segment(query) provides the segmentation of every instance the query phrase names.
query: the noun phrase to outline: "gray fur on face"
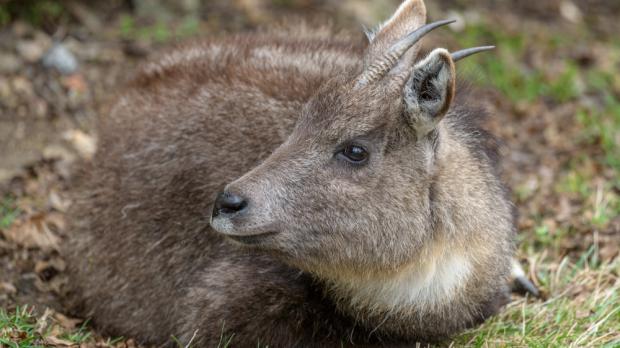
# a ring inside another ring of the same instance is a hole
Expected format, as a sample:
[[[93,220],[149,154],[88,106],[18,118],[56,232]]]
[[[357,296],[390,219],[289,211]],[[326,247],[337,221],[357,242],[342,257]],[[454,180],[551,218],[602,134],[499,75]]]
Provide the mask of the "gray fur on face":
[[[95,160],[85,168],[75,186],[75,203],[71,209],[73,235],[65,251],[73,280],[68,298],[78,312],[111,333],[160,344],[175,336],[187,342],[197,331],[194,346],[216,346],[223,336],[233,335],[233,346],[306,347],[409,344],[418,340],[434,342],[480,322],[497,311],[506,298],[514,234],[513,208],[498,177],[494,141],[478,124],[483,112],[471,108],[465,94],[455,89],[454,65],[447,50],[437,50],[415,65],[416,46],[410,49],[393,68],[400,71],[372,84],[354,89],[357,78],[381,51],[426,21],[423,2],[406,0],[396,13],[376,34],[368,47],[359,47],[347,38],[328,35],[315,28],[211,39],[176,48],[144,66],[101,120],[99,147]],[[247,199],[247,209],[241,214],[211,217],[214,199],[222,189]],[[369,156],[363,165],[355,165],[338,155],[351,144],[365,149]],[[411,74],[402,79],[405,66]]]

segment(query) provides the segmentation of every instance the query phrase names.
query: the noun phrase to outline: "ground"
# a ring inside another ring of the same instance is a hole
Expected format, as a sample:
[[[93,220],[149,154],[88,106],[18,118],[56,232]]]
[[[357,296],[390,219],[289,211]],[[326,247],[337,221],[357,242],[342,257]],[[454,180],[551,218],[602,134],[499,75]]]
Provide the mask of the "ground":
[[[488,127],[501,138],[504,173],[519,211],[519,257],[530,279],[542,290],[542,298],[516,296],[500,314],[480,326],[446,342],[446,346],[620,347],[620,77],[620,41],[615,34],[619,32],[620,3],[600,0],[515,2],[478,1],[428,0],[431,19],[458,18],[458,25],[430,35],[427,47],[439,45],[452,49],[487,44],[498,45],[495,51],[458,63],[459,74],[474,85],[475,93],[492,114]],[[312,22],[330,18],[335,28],[359,29],[359,23],[374,24],[393,10],[399,1],[355,0],[264,0],[210,1],[203,6],[197,1],[176,2],[160,0],[149,3],[117,0],[94,5],[86,1],[0,1],[0,347],[80,346],[85,347],[137,347],[132,338],[102,337],[89,324],[87,318],[69,318],[57,299],[67,279],[63,272],[66,266],[56,250],[66,237],[64,212],[70,203],[66,194],[77,159],[89,160],[95,148],[94,120],[134,67],[162,46],[193,36],[217,35],[269,25],[282,17],[303,16]],[[63,74],[41,60],[57,41],[74,55],[79,65],[72,74]]]

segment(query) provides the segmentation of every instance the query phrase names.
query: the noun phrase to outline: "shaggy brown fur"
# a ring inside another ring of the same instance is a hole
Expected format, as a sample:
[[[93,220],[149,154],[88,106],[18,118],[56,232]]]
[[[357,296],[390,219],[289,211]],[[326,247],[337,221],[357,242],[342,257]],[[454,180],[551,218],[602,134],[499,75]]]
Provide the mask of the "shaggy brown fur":
[[[479,111],[471,111],[458,93],[445,117],[454,93],[454,65],[446,51],[438,50],[413,68],[414,54],[408,53],[382,83],[359,86],[356,79],[390,45],[425,21],[422,1],[406,1],[394,18],[376,34],[367,51],[345,39],[304,30],[280,34],[250,34],[203,41],[172,50],[144,68],[122,93],[109,114],[101,118],[97,157],[80,178],[71,212],[73,236],[66,250],[74,288],[70,291],[76,309],[106,331],[161,345],[174,336],[197,347],[214,347],[232,335],[232,346],[313,347],[360,345],[393,345],[438,340],[480,322],[497,311],[506,298],[514,234],[512,206],[497,175],[494,143],[476,122]],[[215,217],[210,227],[214,198],[224,188],[249,200],[247,214]],[[367,165],[357,167],[343,162],[336,154],[350,142],[363,145],[370,154]],[[418,71],[408,80],[397,78],[404,71]]]

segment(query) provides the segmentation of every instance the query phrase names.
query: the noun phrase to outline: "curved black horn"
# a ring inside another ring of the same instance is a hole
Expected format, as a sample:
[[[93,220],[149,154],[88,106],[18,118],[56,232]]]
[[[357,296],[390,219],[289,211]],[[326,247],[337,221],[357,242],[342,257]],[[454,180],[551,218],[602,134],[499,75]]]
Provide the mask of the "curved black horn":
[[[455,62],[462,59],[474,54],[494,49],[496,47],[494,46],[479,46],[481,47],[477,47],[460,50],[451,54],[452,60]]]

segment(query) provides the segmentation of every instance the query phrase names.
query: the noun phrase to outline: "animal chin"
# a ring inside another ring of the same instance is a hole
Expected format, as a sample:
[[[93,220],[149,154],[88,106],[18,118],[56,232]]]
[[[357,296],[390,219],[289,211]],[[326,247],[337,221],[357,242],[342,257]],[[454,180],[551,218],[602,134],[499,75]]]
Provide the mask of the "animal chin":
[[[240,243],[244,245],[254,246],[258,246],[267,242],[275,235],[278,233],[276,232],[266,232],[264,233],[248,235],[242,235],[226,234],[225,236],[234,241]]]

